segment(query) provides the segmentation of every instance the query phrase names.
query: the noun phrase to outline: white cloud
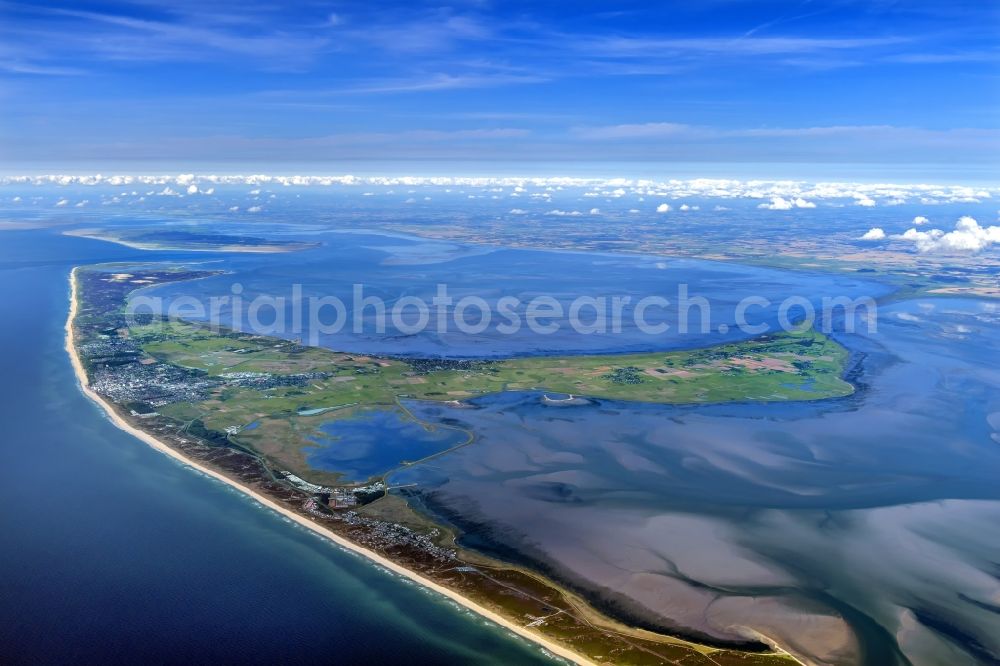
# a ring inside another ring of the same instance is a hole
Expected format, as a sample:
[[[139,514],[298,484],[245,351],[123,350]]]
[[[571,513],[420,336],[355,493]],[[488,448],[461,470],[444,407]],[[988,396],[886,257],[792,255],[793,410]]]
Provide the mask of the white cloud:
[[[789,210],[794,207],[794,203],[779,196],[777,197],[772,197],[769,203],[763,203],[758,205],[758,208],[772,210]]]
[[[580,211],[572,210],[574,211],[567,211],[558,209],[554,209],[545,213],[545,215],[554,216],[566,216],[575,217],[583,215]]]
[[[939,229],[932,229],[926,232],[919,231],[915,228],[911,228],[901,235],[893,238],[913,242],[917,250],[922,253],[945,252],[974,253],[982,251],[995,243],[1000,244],[1000,226],[981,227],[973,217],[965,216],[958,220],[953,231],[945,232]]]
[[[596,208],[591,208],[589,212],[590,215],[599,215],[601,211],[599,210],[601,209],[594,207]]]
[[[228,210],[231,212],[236,212],[240,210],[240,207],[237,205],[233,205],[235,206],[231,206]]]
[[[68,199],[61,199],[55,204],[57,208],[58,207],[64,207],[68,205],[69,203]]]
[[[264,209],[260,206],[252,206],[247,209],[247,212],[252,213],[256,213],[261,211]]]
[[[913,218],[912,223],[916,225],[921,225],[926,224],[930,221],[927,217],[923,216],[917,216]]]
[[[872,199],[866,195],[856,195],[856,205],[866,207],[872,207],[876,206],[876,202]]]
[[[886,234],[882,228],[874,227],[860,237],[860,240],[881,240],[886,238]]]
[[[528,211],[523,209],[518,208],[514,208],[509,211],[509,214],[516,215],[524,215],[528,213]]]
[[[657,206],[656,211],[658,213],[665,213],[670,211],[671,209],[670,205],[665,203],[661,203],[661,204]]]

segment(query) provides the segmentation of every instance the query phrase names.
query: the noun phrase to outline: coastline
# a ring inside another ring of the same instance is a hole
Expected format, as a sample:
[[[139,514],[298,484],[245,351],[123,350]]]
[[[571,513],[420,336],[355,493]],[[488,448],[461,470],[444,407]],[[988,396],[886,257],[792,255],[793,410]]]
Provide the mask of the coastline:
[[[331,541],[338,546],[362,556],[374,563],[429,589],[523,638],[529,640],[545,650],[559,657],[584,666],[596,666],[596,663],[562,645],[554,642],[513,622],[454,591],[402,566],[379,554],[352,542],[299,514],[285,508],[263,495],[221,473],[191,459],[147,433],[133,426],[123,419],[113,406],[90,388],[87,375],[76,349],[74,324],[78,311],[77,284],[77,266],[70,271],[70,307],[65,326],[65,348],[70,359],[81,392],[103,410],[115,426],[140,440],[152,448],[243,493],[263,506]]]

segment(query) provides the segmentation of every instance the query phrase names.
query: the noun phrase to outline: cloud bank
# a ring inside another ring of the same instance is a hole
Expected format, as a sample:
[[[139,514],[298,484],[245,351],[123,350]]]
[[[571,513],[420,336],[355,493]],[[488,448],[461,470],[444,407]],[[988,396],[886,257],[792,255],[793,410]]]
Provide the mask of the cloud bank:
[[[578,177],[560,176],[439,176],[319,175],[182,173],[178,174],[41,174],[0,176],[0,187],[49,186],[56,188],[121,188],[114,195],[124,200],[142,190],[146,196],[218,198],[244,187],[254,197],[266,189],[270,194],[286,188],[361,190],[365,196],[383,195],[396,188],[412,189],[424,187],[480,191],[466,194],[549,203],[553,196],[578,195],[580,205],[566,209],[549,205],[538,213],[588,211],[592,208],[604,209],[597,200],[629,202],[629,209],[648,210],[651,206],[658,212],[697,210],[696,205],[711,202],[713,210],[727,210],[729,201],[745,200],[761,210],[787,211],[825,207],[854,207],[871,208],[918,204],[922,206],[991,202],[1000,197],[1000,186],[943,185],[926,183],[870,183],[837,181],[819,182],[788,180],[747,180],[712,178],[676,179]],[[920,214],[911,221],[916,227],[929,224],[928,218]],[[521,203],[515,209],[530,213],[535,212]],[[62,199],[74,196],[68,192]]]
[[[790,210],[794,208],[816,208],[816,204],[800,197],[791,200],[787,200],[782,197],[772,197],[770,203],[759,204],[758,208],[772,210]]]

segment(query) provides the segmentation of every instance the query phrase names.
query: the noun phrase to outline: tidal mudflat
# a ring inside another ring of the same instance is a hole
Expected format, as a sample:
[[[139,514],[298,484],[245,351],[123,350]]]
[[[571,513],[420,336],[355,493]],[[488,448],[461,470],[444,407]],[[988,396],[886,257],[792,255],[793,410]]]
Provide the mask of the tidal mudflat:
[[[998,631],[995,524],[1000,517],[1000,434],[1000,313],[994,303],[972,300],[921,299],[882,307],[877,334],[838,336],[856,354],[858,393],[846,398],[782,405],[658,406],[606,401],[552,409],[535,393],[508,394],[475,400],[476,410],[458,410],[418,403],[410,406],[422,419],[453,418],[477,433],[478,442],[434,462],[396,474],[393,483],[418,483],[413,502],[462,527],[468,545],[539,566],[602,603],[649,625],[685,630],[719,640],[744,640],[758,633],[775,638],[822,663],[978,663],[998,649]]]

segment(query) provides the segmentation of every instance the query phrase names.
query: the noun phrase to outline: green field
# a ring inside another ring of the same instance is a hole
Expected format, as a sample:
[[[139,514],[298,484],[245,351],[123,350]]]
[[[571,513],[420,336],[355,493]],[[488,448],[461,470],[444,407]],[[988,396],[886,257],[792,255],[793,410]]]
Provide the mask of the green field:
[[[199,422],[210,430],[240,429],[232,438],[302,476],[322,483],[336,481],[335,476],[308,468],[302,448],[310,446],[319,424],[369,409],[402,409],[400,398],[443,401],[457,401],[500,391],[527,390],[547,392],[557,399],[570,395],[659,403],[706,403],[747,400],[760,401],[810,400],[851,394],[852,386],[841,378],[849,352],[817,331],[800,331],[697,350],[618,355],[532,357],[491,361],[416,361],[342,353],[268,337],[213,331],[196,324],[174,321],[130,328],[127,334],[140,345],[149,360],[200,370],[221,381],[209,399],[195,403],[174,403],[161,408],[160,413],[186,423]],[[247,376],[233,373],[257,373],[249,376],[270,384],[297,378],[297,385],[245,386]]]

